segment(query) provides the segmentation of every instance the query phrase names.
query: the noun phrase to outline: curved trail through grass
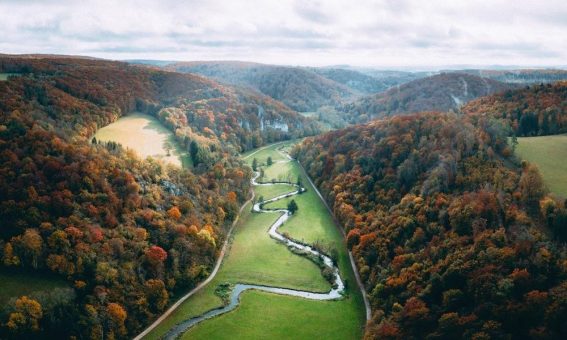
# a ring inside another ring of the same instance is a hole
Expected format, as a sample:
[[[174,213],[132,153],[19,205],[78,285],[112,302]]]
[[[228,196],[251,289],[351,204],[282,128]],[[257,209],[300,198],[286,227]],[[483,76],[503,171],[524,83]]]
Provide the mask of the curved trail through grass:
[[[268,230],[269,236],[285,245],[296,254],[316,259],[324,266],[331,268],[333,274],[334,282],[331,290],[326,293],[314,293],[314,292],[269,286],[239,283],[234,286],[230,296],[230,302],[226,305],[220,308],[214,309],[198,316],[184,321],[171,328],[164,338],[169,339],[176,339],[190,328],[199,323],[206,320],[233,310],[238,306],[241,294],[250,289],[314,300],[333,300],[341,298],[345,290],[345,286],[340,276],[339,269],[330,257],[322,253],[309,245],[298,242],[278,233],[278,228],[286,222],[290,216],[288,209],[279,209],[267,210],[262,208],[264,204],[271,203],[292,196],[302,193],[305,189],[293,183],[282,183],[280,182],[276,184],[286,184],[298,189],[294,191],[280,195],[274,198],[255,203],[253,207],[253,211],[259,213],[280,213],[281,215]],[[255,186],[264,186],[275,185],[275,183],[258,183],[257,180],[260,174],[256,171],[251,184]],[[291,157],[286,154],[287,160],[277,162],[288,162],[292,161]]]

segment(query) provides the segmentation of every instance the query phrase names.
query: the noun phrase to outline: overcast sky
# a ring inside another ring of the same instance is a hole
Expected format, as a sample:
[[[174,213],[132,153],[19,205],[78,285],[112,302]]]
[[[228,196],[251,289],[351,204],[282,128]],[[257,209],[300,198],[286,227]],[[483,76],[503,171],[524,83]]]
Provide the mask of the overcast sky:
[[[0,0],[0,53],[45,53],[86,55],[115,59],[207,60],[244,60],[268,63],[318,66],[340,64],[363,66],[428,66],[462,64],[475,65],[517,65],[550,66],[567,64],[567,0],[486,0],[474,1],[440,0],[327,0],[321,1],[299,0],[161,0],[157,1],[103,0],[92,1],[48,0]]]

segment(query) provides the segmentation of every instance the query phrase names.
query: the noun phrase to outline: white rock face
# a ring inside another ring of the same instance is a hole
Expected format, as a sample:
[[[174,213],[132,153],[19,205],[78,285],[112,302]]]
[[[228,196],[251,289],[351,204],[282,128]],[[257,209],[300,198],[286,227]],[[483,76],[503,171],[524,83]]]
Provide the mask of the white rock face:
[[[289,128],[287,124],[283,122],[279,122],[275,121],[277,122],[267,122],[267,126],[273,129],[280,130],[286,132],[290,131],[289,130]]]
[[[267,128],[288,132],[289,130],[288,124],[282,121],[275,121],[265,120],[264,115],[265,111],[263,107],[264,106],[258,105],[258,115],[257,113],[260,123],[260,130],[263,131]],[[248,123],[248,129],[250,129]],[[242,127],[242,122],[241,125]]]
[[[449,95],[452,97],[452,98],[457,107],[461,107],[463,104],[465,102],[458,97],[452,94]]]

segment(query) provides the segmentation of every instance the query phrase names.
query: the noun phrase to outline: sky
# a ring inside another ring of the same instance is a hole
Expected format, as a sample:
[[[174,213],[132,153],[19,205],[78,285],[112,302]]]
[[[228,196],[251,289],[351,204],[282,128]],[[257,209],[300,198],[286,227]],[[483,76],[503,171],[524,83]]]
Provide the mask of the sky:
[[[567,66],[567,0],[480,0],[472,1],[450,0],[232,0],[161,0],[157,1],[105,0],[0,0],[0,54],[38,53],[83,55],[113,59],[206,60],[238,60],[277,64],[320,66],[346,64],[356,66],[393,68],[406,67],[430,67],[455,65]]]

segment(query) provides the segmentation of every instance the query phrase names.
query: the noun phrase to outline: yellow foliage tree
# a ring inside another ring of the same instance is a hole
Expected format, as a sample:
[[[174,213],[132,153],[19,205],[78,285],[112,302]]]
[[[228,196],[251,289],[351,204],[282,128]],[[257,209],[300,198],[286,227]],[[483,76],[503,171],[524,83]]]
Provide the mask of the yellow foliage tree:
[[[107,313],[109,318],[110,324],[110,330],[111,334],[115,334],[123,337],[126,333],[126,329],[124,323],[127,317],[127,313],[121,305],[117,303],[109,303],[107,307]]]
[[[10,314],[9,319],[6,325],[12,332],[33,331],[39,331],[39,322],[43,316],[42,306],[36,301],[25,296],[22,296],[16,300],[15,307],[15,311]]]
[[[520,179],[520,189],[523,201],[529,205],[535,206],[540,202],[538,201],[545,196],[546,190],[543,180],[536,165],[528,164],[525,169]]]
[[[20,264],[20,260],[18,256],[14,255],[13,251],[13,247],[11,243],[9,242],[5,245],[4,249],[3,260],[4,265],[9,266],[17,266]]]

